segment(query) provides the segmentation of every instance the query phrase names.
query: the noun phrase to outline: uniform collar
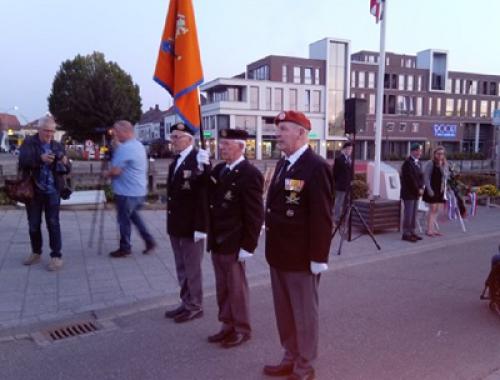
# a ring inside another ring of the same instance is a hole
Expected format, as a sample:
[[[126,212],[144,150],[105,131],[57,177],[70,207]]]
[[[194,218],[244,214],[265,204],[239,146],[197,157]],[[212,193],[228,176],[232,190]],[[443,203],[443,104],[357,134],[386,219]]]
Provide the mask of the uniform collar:
[[[288,157],[286,157],[284,158],[290,162],[288,169],[294,165],[294,164],[302,155],[308,148],[308,144],[307,143],[305,144]]]
[[[230,164],[226,164],[226,168],[227,166],[231,171],[240,163],[245,159],[243,155],[242,154],[239,158]]]

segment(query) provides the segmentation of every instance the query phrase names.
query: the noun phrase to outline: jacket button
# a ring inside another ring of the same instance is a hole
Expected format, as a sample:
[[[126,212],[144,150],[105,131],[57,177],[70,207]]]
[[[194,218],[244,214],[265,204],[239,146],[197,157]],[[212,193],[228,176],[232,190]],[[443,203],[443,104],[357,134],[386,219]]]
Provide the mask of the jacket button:
[[[169,209],[168,214],[171,214],[171,211]]]
[[[212,210],[214,206],[212,205],[209,206]]]
[[[168,197],[168,200],[171,200],[171,197]]]
[[[269,207],[267,210],[267,213],[270,213],[271,211],[271,209]]]

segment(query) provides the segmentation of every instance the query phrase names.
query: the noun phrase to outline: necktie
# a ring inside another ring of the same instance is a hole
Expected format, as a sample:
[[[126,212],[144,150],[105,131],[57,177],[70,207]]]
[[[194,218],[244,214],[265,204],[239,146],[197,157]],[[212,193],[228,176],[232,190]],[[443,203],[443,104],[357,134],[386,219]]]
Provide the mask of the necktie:
[[[219,178],[220,180],[224,179],[224,178],[228,173],[229,175],[230,170],[231,169],[227,166],[226,166],[220,171]]]
[[[283,165],[280,170],[277,176],[276,177],[276,183],[278,183],[282,181],[285,176],[289,165],[290,165],[290,161],[289,160],[285,160]]]
[[[173,173],[174,175],[177,170],[177,166],[180,156],[180,154],[176,154],[173,162],[174,168]]]

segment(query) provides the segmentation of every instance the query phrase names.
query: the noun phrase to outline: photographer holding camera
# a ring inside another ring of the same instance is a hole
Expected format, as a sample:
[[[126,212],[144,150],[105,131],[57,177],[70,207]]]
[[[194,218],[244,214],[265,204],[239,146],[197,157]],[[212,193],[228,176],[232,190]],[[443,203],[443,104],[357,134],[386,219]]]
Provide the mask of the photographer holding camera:
[[[64,146],[54,140],[54,134],[56,130],[56,124],[52,116],[45,116],[38,121],[38,133],[31,137],[27,137],[21,146],[19,158],[19,168],[23,176],[31,176],[34,183],[34,198],[26,206],[32,252],[24,261],[24,265],[30,265],[38,263],[41,259],[42,247],[42,241],[41,224],[42,212],[45,212],[45,218],[49,236],[49,243],[51,251],[48,271],[55,271],[61,268],[63,264],[61,256],[61,233],[59,219],[60,201],[61,197],[68,198],[71,191],[66,187],[64,176],[70,172],[71,166],[65,153]]]

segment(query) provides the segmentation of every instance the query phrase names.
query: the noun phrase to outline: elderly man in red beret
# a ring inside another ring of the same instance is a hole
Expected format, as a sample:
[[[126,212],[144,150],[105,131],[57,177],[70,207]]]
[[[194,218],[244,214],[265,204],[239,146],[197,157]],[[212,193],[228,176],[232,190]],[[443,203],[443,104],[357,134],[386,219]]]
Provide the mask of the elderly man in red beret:
[[[267,198],[265,222],[266,226],[266,258],[270,266],[272,290],[277,323],[281,344],[285,351],[283,358],[278,365],[265,365],[264,374],[271,376],[288,376],[289,380],[314,379],[313,362],[317,355],[318,341],[318,289],[321,272],[326,271],[331,240],[332,218],[332,171],[326,160],[315,153],[308,145],[308,135],[311,129],[311,122],[302,112],[286,111],[280,113],[275,119],[277,130],[277,146],[285,155],[277,164],[275,173],[268,191]]]

